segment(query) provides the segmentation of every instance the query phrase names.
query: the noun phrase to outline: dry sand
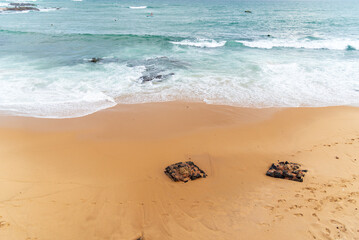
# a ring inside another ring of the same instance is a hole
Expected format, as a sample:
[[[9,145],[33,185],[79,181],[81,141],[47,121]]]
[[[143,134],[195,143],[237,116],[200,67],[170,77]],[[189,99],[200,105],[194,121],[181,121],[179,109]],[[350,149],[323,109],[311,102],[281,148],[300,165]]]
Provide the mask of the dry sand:
[[[142,236],[144,240],[180,239],[243,239],[247,240],[276,239],[359,239],[359,108],[349,107],[277,109],[248,109],[192,103],[157,103],[137,105],[122,105],[81,118],[57,120],[0,116],[0,240],[75,240],[136,239]],[[173,183],[163,172],[166,165],[190,159],[209,174],[208,178],[185,183]],[[271,163],[278,160],[299,162],[309,171],[303,183],[267,177],[265,173]]]

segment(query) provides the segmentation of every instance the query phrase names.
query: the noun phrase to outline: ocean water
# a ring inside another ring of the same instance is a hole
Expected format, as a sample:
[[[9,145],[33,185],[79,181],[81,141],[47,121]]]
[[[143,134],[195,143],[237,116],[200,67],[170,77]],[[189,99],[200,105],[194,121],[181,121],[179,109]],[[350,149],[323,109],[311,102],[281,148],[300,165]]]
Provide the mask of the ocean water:
[[[55,118],[62,118],[83,116],[120,103],[136,103],[183,100],[248,107],[281,107],[359,105],[359,2],[355,0],[282,0],[251,1],[233,0],[79,0],[47,0],[15,1],[11,2],[30,2],[36,4],[41,11],[11,12],[0,11],[0,113],[5,114]],[[0,7],[6,7],[11,1],[0,0]],[[97,63],[90,62],[91,58],[101,58]],[[253,13],[244,13],[247,9]]]

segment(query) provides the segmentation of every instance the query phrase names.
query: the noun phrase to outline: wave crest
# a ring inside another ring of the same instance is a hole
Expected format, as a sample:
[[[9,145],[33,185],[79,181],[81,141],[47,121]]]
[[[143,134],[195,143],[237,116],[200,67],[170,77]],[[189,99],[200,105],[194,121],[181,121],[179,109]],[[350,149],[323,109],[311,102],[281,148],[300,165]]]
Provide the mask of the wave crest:
[[[148,7],[146,6],[131,6],[128,8],[133,9],[145,9]]]
[[[235,41],[242,44],[247,47],[256,48],[268,49],[277,48],[294,48],[315,49],[341,50],[355,50],[359,49],[359,41],[355,40],[338,39],[328,40],[316,40],[312,41],[294,40],[274,39],[269,40],[247,41]]]
[[[204,48],[210,48],[223,47],[226,43],[226,41],[218,41],[206,39],[203,39],[191,40],[186,39],[181,41],[175,42],[171,42],[172,44],[179,45],[190,46]]]

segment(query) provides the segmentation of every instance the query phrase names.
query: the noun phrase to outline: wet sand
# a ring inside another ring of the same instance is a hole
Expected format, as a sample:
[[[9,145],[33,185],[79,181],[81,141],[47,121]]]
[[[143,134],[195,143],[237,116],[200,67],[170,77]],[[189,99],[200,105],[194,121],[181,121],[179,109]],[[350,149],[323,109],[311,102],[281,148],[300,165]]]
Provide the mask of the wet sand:
[[[350,107],[271,109],[250,109],[182,102],[132,105],[122,105],[81,118],[69,119],[43,119],[0,116],[0,240],[71,240],[136,239],[141,236],[145,239],[295,239],[359,239],[359,108]],[[167,165],[185,160],[193,161],[208,174],[207,178],[185,183],[174,183],[162,172]],[[298,162],[308,171],[303,183],[267,177],[265,173],[269,166],[278,160]]]

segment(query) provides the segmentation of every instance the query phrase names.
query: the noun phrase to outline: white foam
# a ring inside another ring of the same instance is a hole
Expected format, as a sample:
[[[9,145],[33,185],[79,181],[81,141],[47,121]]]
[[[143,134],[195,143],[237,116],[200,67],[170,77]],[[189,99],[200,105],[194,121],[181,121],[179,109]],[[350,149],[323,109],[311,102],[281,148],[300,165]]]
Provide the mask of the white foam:
[[[0,111],[11,114],[40,117],[63,118],[83,116],[118,104],[155,102],[181,100],[196,101],[202,101],[213,104],[223,104],[247,107],[288,107],[311,106],[348,105],[359,105],[359,83],[355,77],[359,75],[358,59],[306,58],[294,58],[284,55],[278,58],[272,54],[256,55],[248,55],[239,63],[234,57],[238,54],[230,51],[225,59],[207,59],[206,64],[194,63],[189,68],[173,69],[174,75],[162,82],[147,82],[143,84],[139,80],[148,70],[146,66],[130,65],[114,62],[93,65],[89,63],[46,69],[33,67],[43,63],[17,56],[12,58],[0,58]]]
[[[20,14],[29,13],[30,11],[29,10],[23,11],[4,11],[0,10],[1,13],[4,14]]]
[[[202,48],[210,48],[223,47],[226,43],[226,41],[218,41],[206,39],[188,40],[187,39],[179,42],[171,42],[172,44],[179,45],[190,46]]]
[[[116,100],[122,103],[139,103],[181,100],[196,101],[202,101],[212,104],[221,104],[255,108],[270,107],[329,106],[334,105],[359,105],[359,92],[354,89],[359,89],[359,84],[353,76],[359,75],[356,61],[334,61],[328,60],[313,62],[304,61],[299,63],[284,63],[270,59],[257,59],[258,64],[255,68],[251,67],[256,60],[234,65],[235,70],[226,69],[212,71],[207,68],[202,71],[197,70],[195,74],[186,72],[185,70],[177,72],[173,77],[159,84],[150,82],[131,88],[131,94],[120,95]],[[232,63],[227,62],[223,67]]]
[[[148,7],[146,6],[131,6],[128,8],[133,9],[145,9]]]
[[[62,67],[51,71],[33,69],[30,64],[26,66],[26,59],[21,68],[17,68],[16,65],[9,64],[15,59],[1,60],[0,69],[0,109],[3,112],[15,115],[30,116],[52,118],[65,118],[82,116],[116,105],[114,98],[117,94],[125,94],[131,86],[141,75],[144,67],[129,68],[124,65],[120,66],[117,64],[107,64],[103,65],[104,69],[88,71],[88,64],[81,64],[75,67]]]
[[[92,96],[88,95],[82,99],[71,101],[60,101],[56,102],[52,101],[46,102],[40,102],[32,103],[34,102],[6,103],[0,103],[0,107],[1,111],[11,115],[24,116],[29,116],[43,118],[71,118],[84,116],[98,111],[104,109],[115,106],[116,102],[106,96],[102,96],[99,94],[98,96],[94,95]]]
[[[349,46],[352,48],[359,49],[359,40],[342,39],[322,40],[299,40],[277,39],[271,39],[269,40],[245,41],[236,41],[248,47],[256,48],[271,49],[275,47],[293,48],[316,49],[342,50],[346,50]]]
[[[50,12],[55,11],[60,9],[52,8],[43,8],[45,9],[40,8],[40,10],[39,8],[40,12]]]

